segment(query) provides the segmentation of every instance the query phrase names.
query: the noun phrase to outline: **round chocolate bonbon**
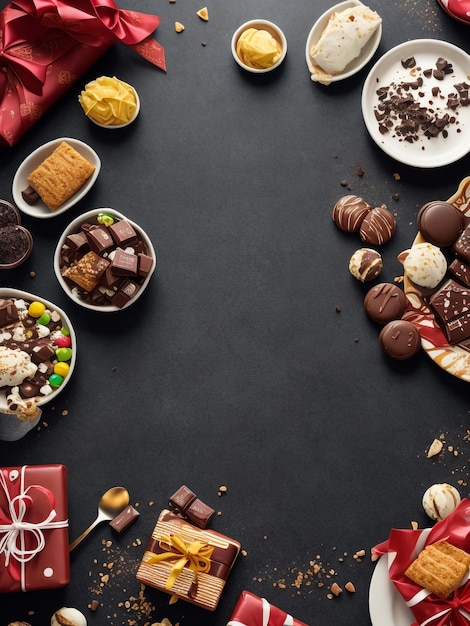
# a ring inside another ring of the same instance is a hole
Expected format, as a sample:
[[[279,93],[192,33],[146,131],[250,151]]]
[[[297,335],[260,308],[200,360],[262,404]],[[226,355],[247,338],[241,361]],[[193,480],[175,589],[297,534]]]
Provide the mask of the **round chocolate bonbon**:
[[[337,227],[346,232],[356,232],[358,231],[363,220],[371,209],[370,205],[360,197],[355,195],[347,195],[340,198],[333,207],[332,218]]]
[[[394,233],[396,228],[396,221],[392,214],[386,209],[385,205],[373,208],[365,217],[361,224],[359,232],[361,239],[366,243],[373,245],[380,245],[389,241]]]
[[[400,319],[389,322],[383,328],[379,336],[379,341],[383,351],[393,359],[404,360],[412,357],[418,352],[421,346],[420,336],[418,331],[412,323],[408,321]]]
[[[354,277],[362,282],[370,281],[374,279],[379,275],[383,268],[383,263],[381,255],[375,250],[367,248],[363,248],[356,251],[351,257],[349,263],[349,271]]]
[[[417,217],[417,225],[419,230],[427,241],[438,247],[446,247],[452,245],[458,238],[464,227],[464,218],[462,213],[453,205],[447,202],[435,201],[424,204],[419,211]]]
[[[374,321],[381,324],[386,324],[390,321],[400,319],[405,312],[407,303],[406,297],[403,291],[396,285],[392,283],[381,283],[371,288],[364,298],[364,308],[368,316]]]

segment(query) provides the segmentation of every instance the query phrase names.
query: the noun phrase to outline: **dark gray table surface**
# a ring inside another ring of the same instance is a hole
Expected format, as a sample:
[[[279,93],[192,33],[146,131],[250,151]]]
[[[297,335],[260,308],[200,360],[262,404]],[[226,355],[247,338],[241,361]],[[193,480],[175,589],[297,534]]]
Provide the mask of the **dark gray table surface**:
[[[56,402],[46,406],[40,426],[18,442],[0,442],[0,465],[62,463],[68,467],[70,539],[77,537],[94,518],[99,497],[111,485],[126,485],[141,516],[134,526],[119,537],[104,523],[71,554],[71,583],[63,589],[0,596],[0,625],[23,619],[33,626],[48,626],[52,612],[63,605],[81,609],[91,625],[151,624],[166,617],[182,626],[225,626],[242,589],[248,589],[309,624],[370,625],[368,594],[373,567],[369,548],[387,538],[391,527],[409,528],[413,519],[423,528],[430,523],[420,505],[423,492],[433,482],[451,482],[467,497],[469,474],[469,385],[443,371],[423,353],[408,362],[390,361],[379,350],[378,329],[364,314],[361,303],[367,288],[348,274],[348,259],[361,244],[357,236],[341,233],[331,222],[331,208],[340,196],[354,192],[376,205],[384,203],[396,214],[397,230],[391,242],[381,248],[385,266],[380,279],[391,281],[403,271],[395,256],[409,246],[416,233],[416,212],[426,201],[449,198],[470,170],[469,156],[448,167],[426,170],[400,165],[378,149],[365,130],[360,103],[362,86],[371,64],[350,80],[326,87],[311,82],[305,59],[305,42],[313,22],[331,4],[326,0],[286,2],[236,0],[208,3],[209,23],[197,18],[198,3],[132,0],[120,6],[161,16],[156,38],[166,49],[168,71],[163,73],[120,44],[108,51],[14,148],[0,150],[0,197],[11,201],[11,183],[19,163],[40,144],[64,135],[88,142],[102,158],[102,171],[90,194],[69,212],[48,220],[22,219],[34,236],[34,252],[24,267],[1,274],[1,285],[28,290],[63,306],[74,323],[78,339],[78,361],[72,380]],[[169,606],[166,594],[147,588],[144,596],[155,607],[151,616],[125,602],[140,592],[134,573],[158,514],[171,494],[184,482],[219,513],[211,527],[240,541],[246,553],[236,563],[215,613],[182,602]],[[159,265],[147,291],[135,306],[114,315],[101,315],[81,309],[66,297],[53,274],[52,257],[60,232],[72,218],[94,207],[115,207],[145,228],[157,249]],[[402,41],[419,38],[445,39],[470,52],[469,28],[448,17],[434,0],[376,0],[372,5],[383,17],[383,38],[374,60]],[[142,111],[135,125],[121,131],[100,130],[85,119],[76,98],[85,82],[103,74],[116,75],[134,85],[141,97]],[[230,53],[230,37],[239,24],[256,16],[277,22],[288,39],[288,56],[279,70],[267,76],[250,76],[236,65]],[[332,581],[355,583],[356,593],[327,598]],[[444,435],[444,454],[429,460],[425,453],[433,438]],[[103,604],[94,614],[86,607],[95,596]],[[174,32],[175,19],[186,25],[183,34]],[[353,557],[362,548],[367,556],[358,560]],[[321,564],[320,574],[313,572],[313,562]],[[105,572],[110,580],[99,586]],[[219,497],[221,484],[229,489]]]

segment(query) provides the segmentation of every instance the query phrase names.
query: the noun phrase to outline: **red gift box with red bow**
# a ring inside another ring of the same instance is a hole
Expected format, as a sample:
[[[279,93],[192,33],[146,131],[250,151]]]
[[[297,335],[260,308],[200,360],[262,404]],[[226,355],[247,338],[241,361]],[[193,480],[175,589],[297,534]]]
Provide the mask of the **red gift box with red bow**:
[[[433,527],[422,530],[392,529],[388,540],[374,547],[372,553],[383,558],[388,558],[388,571],[390,579],[402,596],[404,601],[416,619],[412,626],[470,626],[470,582],[469,577],[465,578],[455,592],[445,599],[440,598],[409,579],[405,574],[406,569],[425,547],[438,541],[444,540],[465,551],[470,553],[470,500],[464,498],[456,509],[444,519],[436,523]]]
[[[70,562],[68,542],[68,518],[67,473],[65,465],[42,465],[0,468],[0,593],[58,588],[68,584],[70,576]]]
[[[280,609],[272,605],[265,599],[261,598],[250,592],[245,590],[241,594],[236,606],[228,623],[227,626],[308,626],[303,622],[299,621]]]
[[[12,146],[31,128],[59,97],[65,93],[87,69],[115,43],[122,42],[162,70],[166,70],[164,49],[151,35],[159,25],[160,17],[119,9],[112,0],[13,0],[0,14],[0,146]]]

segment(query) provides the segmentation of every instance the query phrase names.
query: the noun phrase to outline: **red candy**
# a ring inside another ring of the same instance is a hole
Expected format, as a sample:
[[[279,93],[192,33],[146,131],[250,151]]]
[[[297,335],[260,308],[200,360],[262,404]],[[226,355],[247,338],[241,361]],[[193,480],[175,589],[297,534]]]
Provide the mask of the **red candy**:
[[[64,347],[66,348],[71,346],[71,338],[68,336],[64,335],[60,335],[54,339],[54,343],[59,347]]]
[[[437,0],[440,5],[450,16],[459,21],[466,24],[470,24],[470,0]]]

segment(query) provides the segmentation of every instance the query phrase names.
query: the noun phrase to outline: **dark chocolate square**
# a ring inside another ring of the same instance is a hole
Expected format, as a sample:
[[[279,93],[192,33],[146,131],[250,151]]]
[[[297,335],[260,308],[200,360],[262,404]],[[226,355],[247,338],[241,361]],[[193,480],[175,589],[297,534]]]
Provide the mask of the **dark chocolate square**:
[[[152,257],[146,254],[142,253],[138,253],[137,258],[138,256],[138,275],[143,277],[147,277],[151,270],[153,265],[153,261]]]
[[[137,234],[131,224],[124,220],[122,220],[114,223],[108,227],[109,232],[117,245],[125,246],[137,237]]]
[[[138,259],[135,254],[126,252],[120,248],[117,248],[114,253],[111,264],[111,272],[116,275],[121,276],[137,276],[138,272]]]
[[[91,249],[98,254],[101,254],[107,250],[113,247],[114,243],[112,238],[110,234],[105,226],[98,226],[92,228],[86,232],[86,236]]]

